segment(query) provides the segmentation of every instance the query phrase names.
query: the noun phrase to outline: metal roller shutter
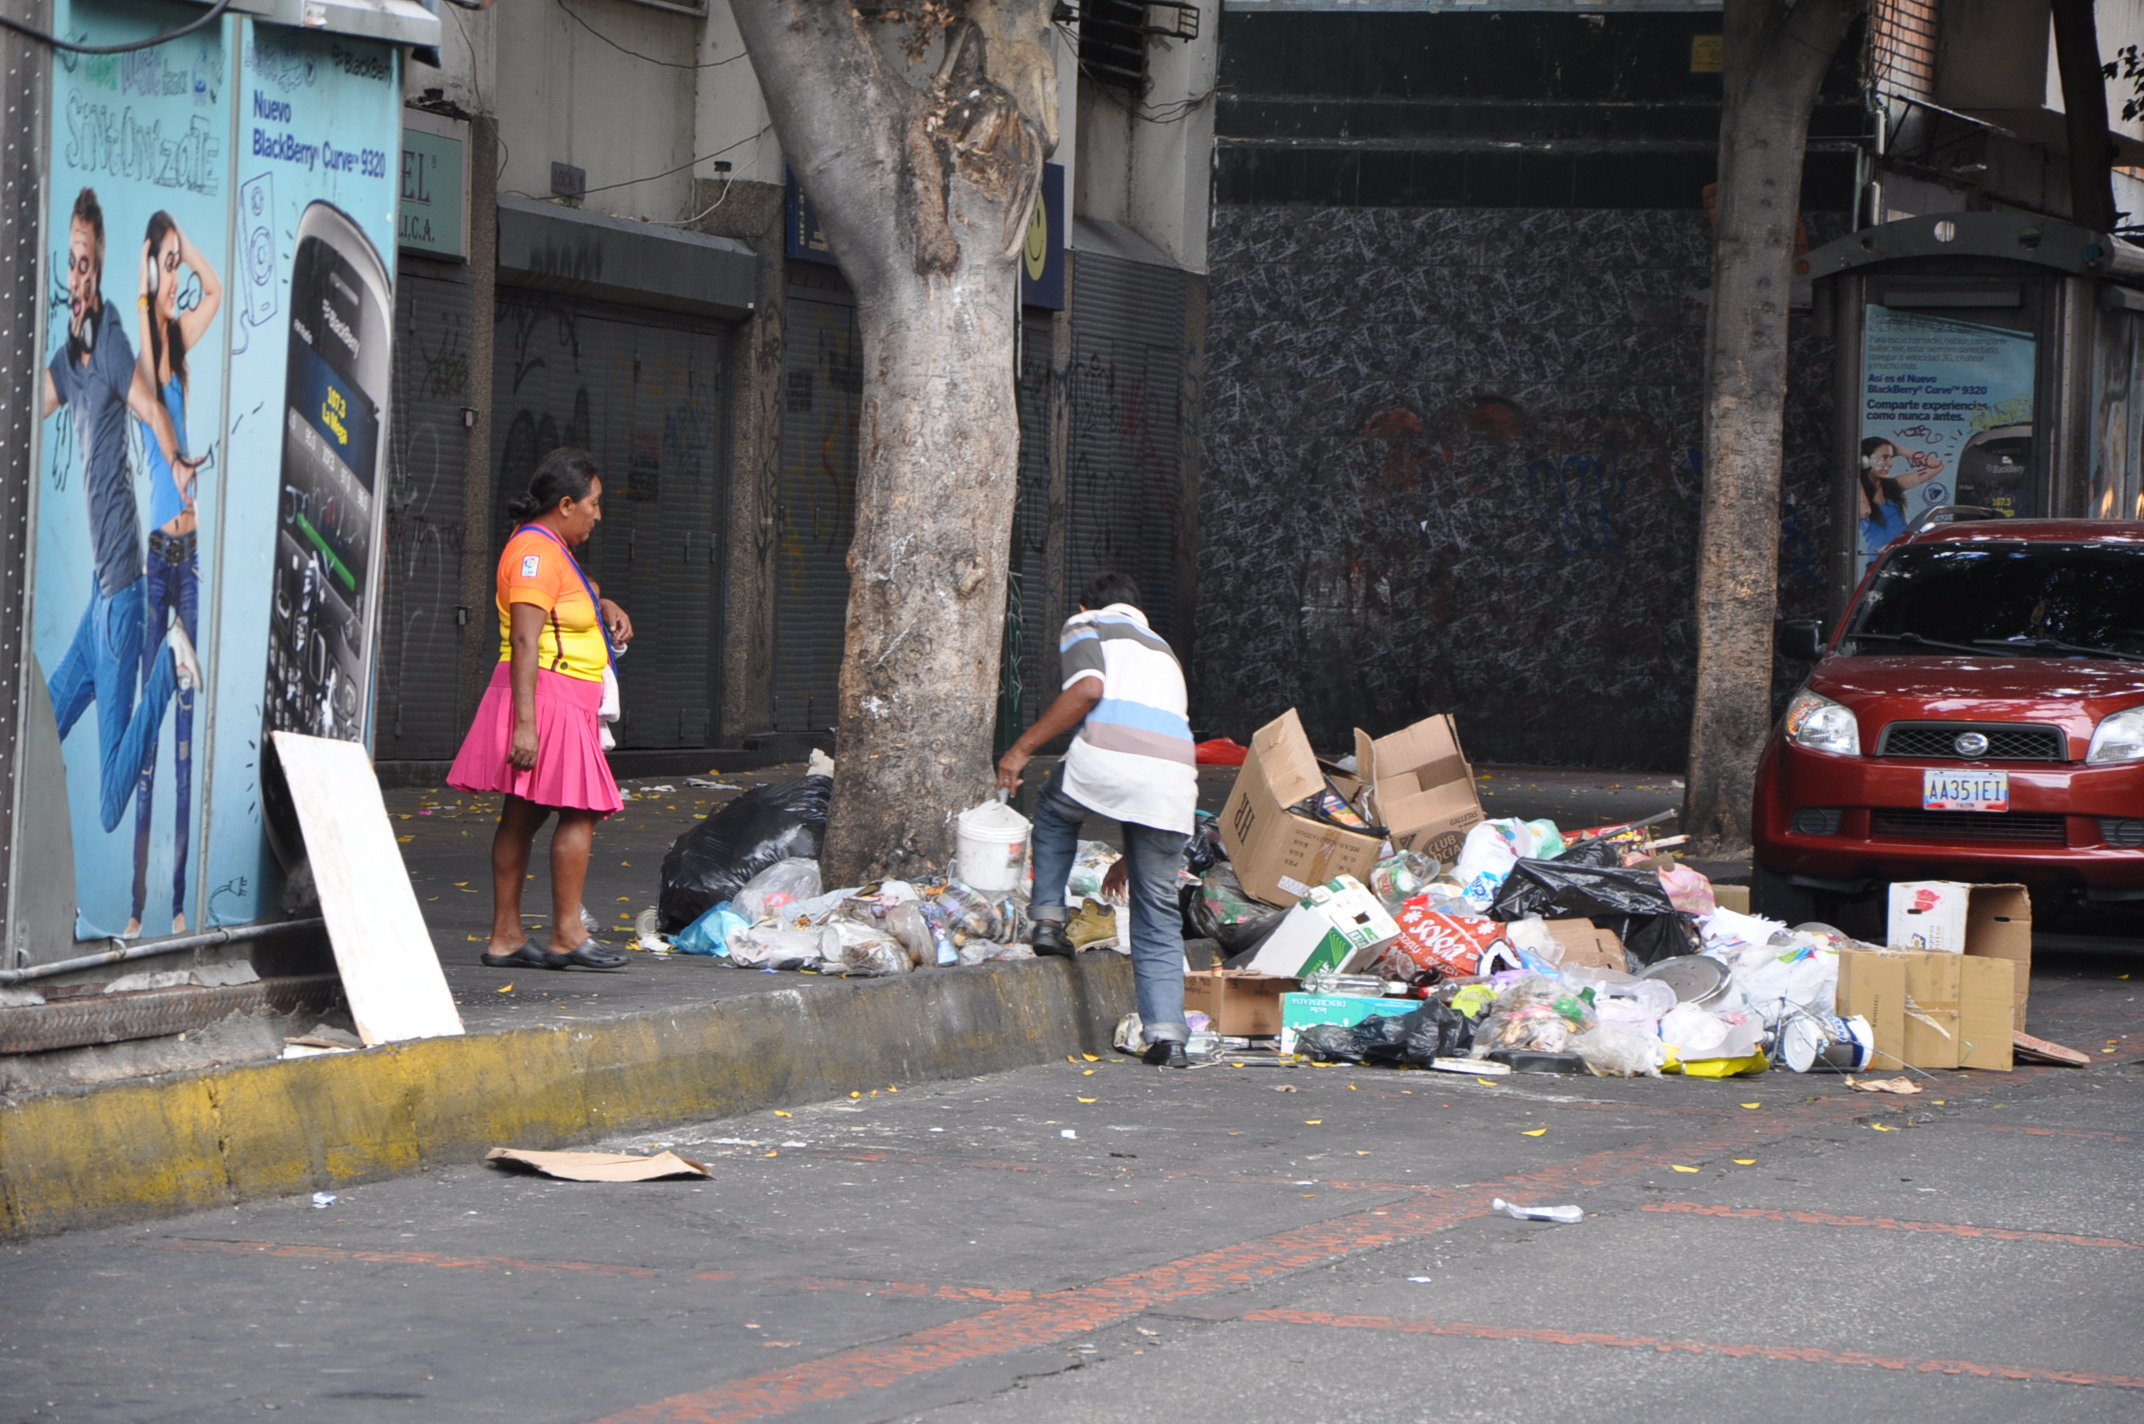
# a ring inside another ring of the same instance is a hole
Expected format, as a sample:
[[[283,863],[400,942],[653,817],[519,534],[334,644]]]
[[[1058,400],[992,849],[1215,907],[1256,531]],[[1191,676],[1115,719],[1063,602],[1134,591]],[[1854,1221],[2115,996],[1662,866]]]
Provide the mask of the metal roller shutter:
[[[854,505],[858,453],[857,430],[862,391],[861,344],[854,307],[826,292],[802,293],[792,288],[785,298],[780,485],[780,546],[776,595],[775,702],[777,730],[806,731],[834,726],[837,716],[838,673],[844,645],[848,579],[846,559],[854,532]]]
[[[1084,250],[1076,254],[1072,301],[1073,351],[1069,398],[1067,593],[1073,598],[1085,580],[1108,568],[1129,574],[1140,586],[1151,623],[1161,636],[1174,640],[1179,632],[1170,627],[1175,595],[1182,470],[1180,438],[1186,275],[1178,270]]]
[[[588,447],[604,473],[604,518],[581,557],[588,573],[634,620],[637,639],[618,663],[622,716],[615,733],[622,750],[711,746],[719,676],[720,518],[726,484],[723,381],[726,330],[717,324],[660,320],[642,312],[517,289],[501,289],[494,372],[498,515],[491,548],[498,549],[511,528],[503,509],[522,490],[541,455],[561,444]]]
[[[471,288],[466,280],[419,275],[406,257],[396,285],[396,320],[384,581],[385,590],[377,709],[376,754],[381,760],[447,760],[456,754],[469,709],[458,706],[458,660],[463,636],[491,637],[488,623],[458,628],[454,613],[460,601],[460,561],[467,534],[463,521],[469,432],[462,412],[473,404],[469,358]]]
[[[1051,321],[1045,313],[1025,317],[1017,394],[1021,431],[1020,459],[1008,609],[1015,613],[1023,650],[1017,668],[1020,680],[1019,718],[1023,731],[1055,697],[1059,683],[1057,632],[1070,609],[1051,606],[1047,559],[1050,481],[1048,411],[1051,368]]]

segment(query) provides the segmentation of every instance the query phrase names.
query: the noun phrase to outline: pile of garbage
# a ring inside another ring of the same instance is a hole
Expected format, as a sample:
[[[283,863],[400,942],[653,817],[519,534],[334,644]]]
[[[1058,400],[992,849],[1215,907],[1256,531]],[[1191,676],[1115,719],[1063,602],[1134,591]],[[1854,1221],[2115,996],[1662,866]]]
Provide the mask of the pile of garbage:
[[[1471,827],[1451,868],[1420,850],[1399,851],[1377,861],[1366,882],[1342,875],[1285,910],[1252,900],[1224,862],[1201,875],[1196,917],[1236,952],[1228,965],[1297,980],[1312,1004],[1284,1009],[1293,1022],[1283,1029],[1284,1047],[1319,1061],[1496,1071],[1728,1077],[1765,1072],[1769,1067],[1866,1066],[1867,1029],[1835,1016],[1839,951],[1862,946],[1827,926],[1792,927],[1721,906],[1707,877],[1663,852],[1682,838],[1655,840],[1648,822],[1565,831],[1550,821],[1488,820]]]
[[[641,918],[639,948],[652,952],[712,956],[740,968],[875,977],[938,967],[1033,958],[1027,932],[1031,877],[1025,854],[1026,821],[998,801],[965,814],[963,827],[978,838],[968,881],[942,876],[833,888],[824,887],[819,860],[832,784],[831,771],[748,791],[681,835],[663,860],[659,905]],[[1082,841],[1068,884],[1069,934],[1077,948],[1128,950],[1124,908],[1103,902],[1101,883],[1119,855],[1101,841]]]

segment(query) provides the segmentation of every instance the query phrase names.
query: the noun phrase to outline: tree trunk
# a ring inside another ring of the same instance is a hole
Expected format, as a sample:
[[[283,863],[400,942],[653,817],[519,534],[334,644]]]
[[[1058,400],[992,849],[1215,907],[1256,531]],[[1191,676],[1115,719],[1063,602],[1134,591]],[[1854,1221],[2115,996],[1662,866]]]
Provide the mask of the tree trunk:
[[[1697,590],[1698,664],[1690,743],[1684,823],[1697,851],[1724,856],[1747,853],[1755,766],[1771,721],[1772,643],[1776,598],[1790,273],[1808,124],[1821,82],[1858,6],[1854,0],[1725,0],[1723,97],[1716,229],[1706,371],[1705,454]]]
[[[1055,68],[1049,49],[1051,0],[921,0],[906,14],[883,6],[867,21],[849,0],[731,0],[785,154],[824,226],[834,255],[857,295],[864,359],[856,520],[848,561],[851,584],[839,692],[836,790],[822,859],[831,885],[944,870],[954,814],[984,797],[995,776],[991,753],[1019,437],[1012,359],[1018,314],[1017,253],[1055,135]],[[887,53],[888,24],[903,26],[907,67]],[[916,55],[942,54],[935,73],[918,69]]]
[[[2109,232],[2117,222],[2112,186],[2112,165],[2116,155],[2109,133],[2109,117],[2096,29],[2094,0],[2052,0],[2052,15],[2067,134],[2072,222],[2096,232]]]

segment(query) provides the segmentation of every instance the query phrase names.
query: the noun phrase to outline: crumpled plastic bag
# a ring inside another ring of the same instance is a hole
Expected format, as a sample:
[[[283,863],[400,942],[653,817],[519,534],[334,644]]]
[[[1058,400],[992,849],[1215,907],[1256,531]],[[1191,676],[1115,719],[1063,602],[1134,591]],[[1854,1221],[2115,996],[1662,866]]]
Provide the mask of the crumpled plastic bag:
[[[912,968],[908,951],[888,933],[857,920],[837,917],[820,930],[819,956],[823,962],[821,968],[853,977],[880,977],[909,972]]]
[[[674,937],[674,947],[679,953],[702,956],[722,956],[728,954],[728,940],[738,931],[749,927],[750,921],[738,914],[726,902],[710,909]]]
[[[785,858],[757,873],[739,892],[731,907],[749,922],[756,923],[778,913],[789,905],[813,900],[821,894],[821,875],[817,859]]]
[[[1718,908],[1710,880],[1692,866],[1679,863],[1658,871],[1658,877],[1665,892],[1676,909],[1691,916],[1702,917],[1715,913]]]
[[[1521,860],[1515,863],[1496,894],[1489,914],[1502,921],[1538,915],[1546,919],[1583,916],[1616,930],[1626,949],[1643,964],[1696,951],[1692,935],[1653,870],[1579,866],[1566,861]]]
[[[1440,999],[1432,999],[1402,1020],[1408,1026],[1402,1062],[1425,1065],[1435,1058],[1465,1057],[1471,1048],[1477,1028],[1476,1021],[1454,1004]]]
[[[822,958],[822,932],[817,930],[786,930],[763,926],[748,926],[733,932],[728,938],[728,959],[731,964],[740,967],[791,970],[816,967]]]
[[[832,785],[830,776],[808,776],[792,782],[750,789],[705,819],[695,823],[674,841],[662,864],[658,905],[661,929],[672,934],[720,902],[733,900],[755,874],[781,860],[794,857],[817,860],[823,840]]]
[[[1425,887],[1438,876],[1442,866],[1435,857],[1421,851],[1407,850],[1379,861],[1367,878],[1367,886],[1389,912],[1395,913],[1410,900],[1424,893]]]
[[[1454,868],[1454,874],[1466,899],[1478,910],[1485,910],[1493,903],[1498,891],[1520,856],[1513,843],[1513,821],[1483,821],[1469,830]]]
[[[1659,1076],[1666,1057],[1666,1047],[1658,1036],[1641,1025],[1604,1018],[1590,1031],[1570,1040],[1570,1050],[1579,1054],[1597,1075],[1614,1077]]]
[[[1248,948],[1278,923],[1287,912],[1255,900],[1243,890],[1232,867],[1223,861],[1203,873],[1190,905],[1190,919],[1198,937],[1215,939],[1229,955]]]

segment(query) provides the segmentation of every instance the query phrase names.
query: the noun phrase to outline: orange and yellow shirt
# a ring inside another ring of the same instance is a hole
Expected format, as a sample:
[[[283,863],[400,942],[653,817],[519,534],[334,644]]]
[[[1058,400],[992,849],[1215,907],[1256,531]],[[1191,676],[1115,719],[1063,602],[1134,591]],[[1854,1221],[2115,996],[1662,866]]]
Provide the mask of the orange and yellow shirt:
[[[561,542],[542,530],[524,527],[508,540],[498,566],[496,599],[501,631],[501,662],[511,662],[511,603],[532,604],[548,614],[539,641],[539,668],[569,677],[600,682],[609,657],[598,609],[582,576]]]

